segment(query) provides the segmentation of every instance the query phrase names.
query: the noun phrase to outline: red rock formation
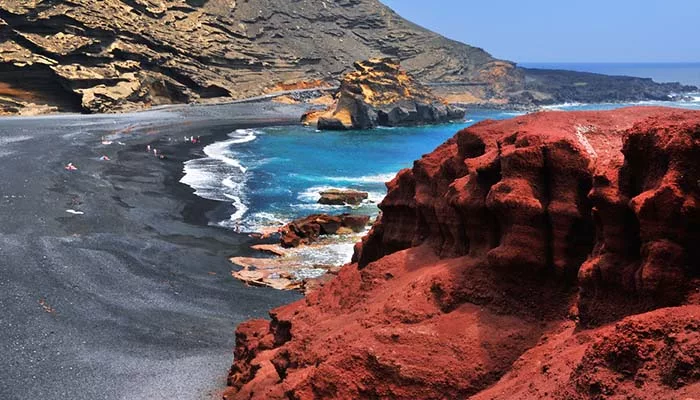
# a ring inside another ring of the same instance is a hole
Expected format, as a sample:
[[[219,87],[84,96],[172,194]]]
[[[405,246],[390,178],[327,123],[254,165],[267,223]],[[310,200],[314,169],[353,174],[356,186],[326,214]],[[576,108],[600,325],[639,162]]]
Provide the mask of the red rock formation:
[[[293,221],[282,227],[279,231],[281,235],[281,245],[286,248],[298,247],[303,244],[307,245],[316,241],[322,235],[332,235],[340,233],[344,230],[346,231],[358,233],[362,232],[369,223],[370,217],[366,215],[360,215],[344,214],[337,216],[333,216],[325,214],[314,214]]]
[[[662,108],[640,107],[607,112],[544,112],[505,121],[487,121],[464,130],[389,183],[389,193],[381,205],[383,215],[357,249],[354,263],[343,268],[336,279],[301,301],[272,311],[272,323],[255,321],[239,326],[229,398],[465,398],[604,398],[615,396],[638,398],[681,398],[700,394],[700,335],[698,331],[699,250],[694,246],[700,233],[700,112]]]

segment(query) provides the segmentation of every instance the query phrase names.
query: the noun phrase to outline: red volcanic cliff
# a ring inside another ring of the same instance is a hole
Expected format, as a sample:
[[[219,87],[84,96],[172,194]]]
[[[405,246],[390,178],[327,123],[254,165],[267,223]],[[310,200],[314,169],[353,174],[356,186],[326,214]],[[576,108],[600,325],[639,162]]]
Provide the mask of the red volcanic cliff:
[[[354,264],[346,265],[335,280],[299,302],[271,311],[272,322],[252,321],[238,327],[234,365],[230,372],[227,398],[294,399],[321,398],[536,398],[688,398],[700,396],[700,245],[700,112],[662,108],[640,107],[606,112],[545,112],[499,122],[487,121],[466,129],[390,181],[388,195],[381,204],[382,216],[356,250]]]

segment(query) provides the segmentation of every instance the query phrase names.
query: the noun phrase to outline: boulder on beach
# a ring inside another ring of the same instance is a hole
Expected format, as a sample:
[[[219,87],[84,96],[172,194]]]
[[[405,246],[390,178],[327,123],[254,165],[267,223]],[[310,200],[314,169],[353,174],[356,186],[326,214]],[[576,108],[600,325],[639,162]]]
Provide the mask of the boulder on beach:
[[[296,247],[309,244],[315,241],[322,235],[331,235],[343,233],[347,231],[358,233],[363,231],[369,222],[371,217],[364,215],[357,215],[345,214],[337,216],[333,216],[324,214],[314,214],[291,222],[280,229],[282,247],[289,248]]]
[[[369,194],[366,192],[347,189],[332,189],[320,192],[321,197],[318,201],[319,204],[328,205],[358,205],[368,198]]]
[[[355,70],[344,77],[336,97],[336,103],[324,112],[309,112],[302,117],[302,122],[306,125],[316,124],[319,130],[369,129],[379,126],[400,126],[439,123],[463,119],[465,115],[465,110],[450,105],[432,93],[429,89],[418,82],[401,68],[398,61],[390,58],[375,58],[364,61],[359,61],[354,64]]]

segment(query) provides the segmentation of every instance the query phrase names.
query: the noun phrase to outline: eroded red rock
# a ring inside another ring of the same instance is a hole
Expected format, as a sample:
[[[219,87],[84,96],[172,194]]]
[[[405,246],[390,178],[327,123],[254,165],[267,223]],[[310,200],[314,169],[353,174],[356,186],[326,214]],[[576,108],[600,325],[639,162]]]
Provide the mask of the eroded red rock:
[[[683,398],[700,394],[698,318],[700,208],[700,112],[665,108],[639,107],[607,112],[545,112],[503,121],[486,121],[462,131],[389,182],[389,193],[381,205],[382,216],[356,250],[355,263],[345,266],[333,281],[300,301],[273,311],[271,324],[242,325],[237,335],[237,349],[228,398],[437,398],[562,398]]]
[[[315,214],[295,220],[279,229],[281,236],[281,245],[286,248],[297,247],[301,245],[307,245],[317,240],[320,235],[331,235],[343,233],[343,229],[353,232],[362,232],[369,222],[370,217],[365,215],[357,215],[345,214],[334,216],[323,214]]]

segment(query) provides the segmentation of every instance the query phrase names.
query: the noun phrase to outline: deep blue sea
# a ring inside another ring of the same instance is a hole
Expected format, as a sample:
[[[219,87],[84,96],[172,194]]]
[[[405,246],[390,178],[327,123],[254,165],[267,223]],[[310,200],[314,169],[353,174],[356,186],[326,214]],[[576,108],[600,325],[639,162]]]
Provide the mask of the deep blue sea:
[[[198,196],[223,202],[230,205],[230,217],[211,223],[243,232],[260,232],[264,227],[278,226],[295,218],[321,212],[333,214],[347,212],[377,215],[377,204],[386,193],[385,182],[391,180],[400,169],[410,167],[414,161],[435,148],[463,128],[485,119],[502,119],[511,118],[523,113],[492,110],[468,111],[466,120],[460,123],[408,128],[383,128],[366,131],[320,132],[313,128],[297,126],[237,130],[228,134],[228,139],[205,147],[206,158],[192,160],[186,163],[182,182],[194,188]],[[348,188],[370,192],[369,201],[358,207],[317,205],[320,191],[329,188]],[[342,263],[347,262],[352,251],[352,240],[345,243],[336,243],[327,250],[308,255],[319,264]],[[547,108],[567,110],[599,110],[616,108],[632,104],[567,104]],[[645,102],[650,105],[665,105],[700,109],[700,93],[694,102],[669,103]]]

